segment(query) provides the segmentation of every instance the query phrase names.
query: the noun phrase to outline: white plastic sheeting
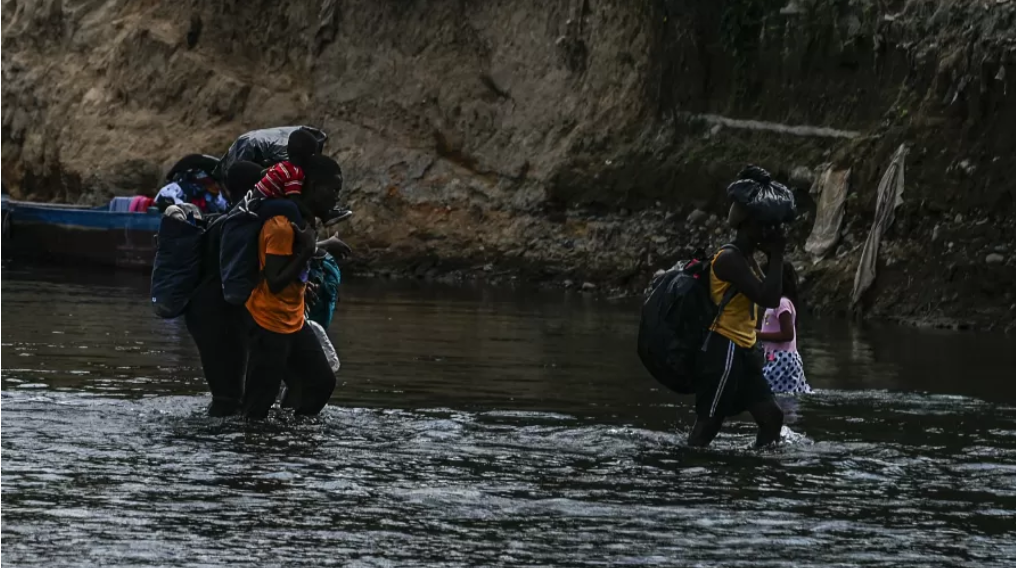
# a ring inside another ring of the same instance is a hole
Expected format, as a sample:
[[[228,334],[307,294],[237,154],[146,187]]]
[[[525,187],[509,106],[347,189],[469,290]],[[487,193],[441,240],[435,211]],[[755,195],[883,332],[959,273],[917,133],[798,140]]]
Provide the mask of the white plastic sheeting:
[[[816,196],[817,208],[815,223],[805,245],[805,250],[816,260],[824,257],[828,252],[834,248],[838,240],[844,214],[844,206],[849,187],[850,169],[842,170],[834,170],[831,165],[822,174],[812,188],[811,193]]]
[[[907,149],[905,144],[901,144],[897,150],[879,183],[875,217],[862,251],[862,254],[855,277],[852,295],[852,307],[857,307],[863,295],[873,283],[876,277],[876,262],[881,239],[885,232],[893,224],[896,208],[903,203],[904,179],[904,165]]]

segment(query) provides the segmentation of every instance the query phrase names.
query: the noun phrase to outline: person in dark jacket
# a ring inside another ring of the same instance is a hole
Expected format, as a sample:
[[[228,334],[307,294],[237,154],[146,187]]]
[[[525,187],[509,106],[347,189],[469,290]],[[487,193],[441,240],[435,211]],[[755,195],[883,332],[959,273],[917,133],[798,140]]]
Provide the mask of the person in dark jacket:
[[[201,281],[190,300],[184,314],[186,327],[198,349],[205,378],[212,395],[212,401],[208,409],[208,415],[219,417],[232,415],[239,412],[244,386],[247,358],[247,334],[245,324],[245,307],[227,303],[223,297],[219,261],[219,251],[222,223],[213,222],[208,228],[205,238]],[[231,187],[253,187],[261,178],[262,168],[257,163],[240,161],[233,165],[227,173],[228,183]]]

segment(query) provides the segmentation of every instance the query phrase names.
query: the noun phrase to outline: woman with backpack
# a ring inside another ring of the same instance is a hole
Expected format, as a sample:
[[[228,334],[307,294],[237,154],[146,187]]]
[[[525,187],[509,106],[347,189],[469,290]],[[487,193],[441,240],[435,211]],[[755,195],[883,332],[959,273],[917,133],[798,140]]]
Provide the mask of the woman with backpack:
[[[709,290],[712,302],[721,308],[712,325],[702,352],[696,358],[694,376],[696,421],[688,440],[689,446],[700,447],[708,445],[718,433],[725,419],[745,411],[750,413],[758,425],[755,447],[767,446],[779,440],[784,417],[763,374],[763,356],[756,346],[758,307],[778,309],[782,295],[782,267],[786,240],[778,225],[793,209],[792,195],[782,186],[771,182],[768,173],[751,166],[740,173],[740,179],[727,189],[732,201],[727,221],[736,232],[733,243],[723,247],[714,255],[709,272]],[[769,257],[768,270],[763,274],[754,258],[755,251],[761,251]],[[786,207],[778,201],[789,195],[789,213],[767,215],[775,206]],[[768,199],[773,203],[761,203]]]

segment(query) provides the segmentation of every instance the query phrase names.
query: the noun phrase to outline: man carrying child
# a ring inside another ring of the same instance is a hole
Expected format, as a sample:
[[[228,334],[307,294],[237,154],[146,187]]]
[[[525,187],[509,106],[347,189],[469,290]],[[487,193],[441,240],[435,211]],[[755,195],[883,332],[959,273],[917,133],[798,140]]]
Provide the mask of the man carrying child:
[[[301,212],[305,210],[305,226],[298,226],[282,214],[266,220],[260,232],[258,247],[259,264],[263,277],[247,300],[246,307],[249,313],[249,356],[243,400],[243,412],[246,417],[258,419],[265,417],[275,400],[284,377],[291,379],[296,383],[290,386],[295,398],[291,403],[297,415],[315,415],[325,406],[335,386],[335,378],[316,336],[305,320],[305,299],[307,267],[316,249],[314,225],[316,218],[325,219],[334,210],[337,193],[342,184],[341,171],[336,161],[324,156],[312,155],[299,167],[306,170],[306,181],[301,180],[302,190],[298,198]]]

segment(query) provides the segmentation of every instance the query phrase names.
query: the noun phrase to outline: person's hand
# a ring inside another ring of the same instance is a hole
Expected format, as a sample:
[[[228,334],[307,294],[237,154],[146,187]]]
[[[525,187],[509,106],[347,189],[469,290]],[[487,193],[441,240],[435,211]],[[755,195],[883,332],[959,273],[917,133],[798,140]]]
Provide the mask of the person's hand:
[[[765,234],[763,241],[759,245],[759,249],[768,255],[782,254],[787,244],[786,236],[781,228],[775,227]]]
[[[320,285],[314,282],[308,282],[305,291],[305,298],[308,303],[313,304],[317,302],[318,298],[318,294]]]
[[[339,258],[344,258],[352,254],[352,250],[350,246],[334,236],[318,243],[318,247],[326,251],[334,257]]]
[[[294,252],[299,251],[305,252],[307,251],[314,252],[316,245],[316,233],[313,227],[309,225],[302,229],[296,224],[291,222],[294,231],[296,244]]]

